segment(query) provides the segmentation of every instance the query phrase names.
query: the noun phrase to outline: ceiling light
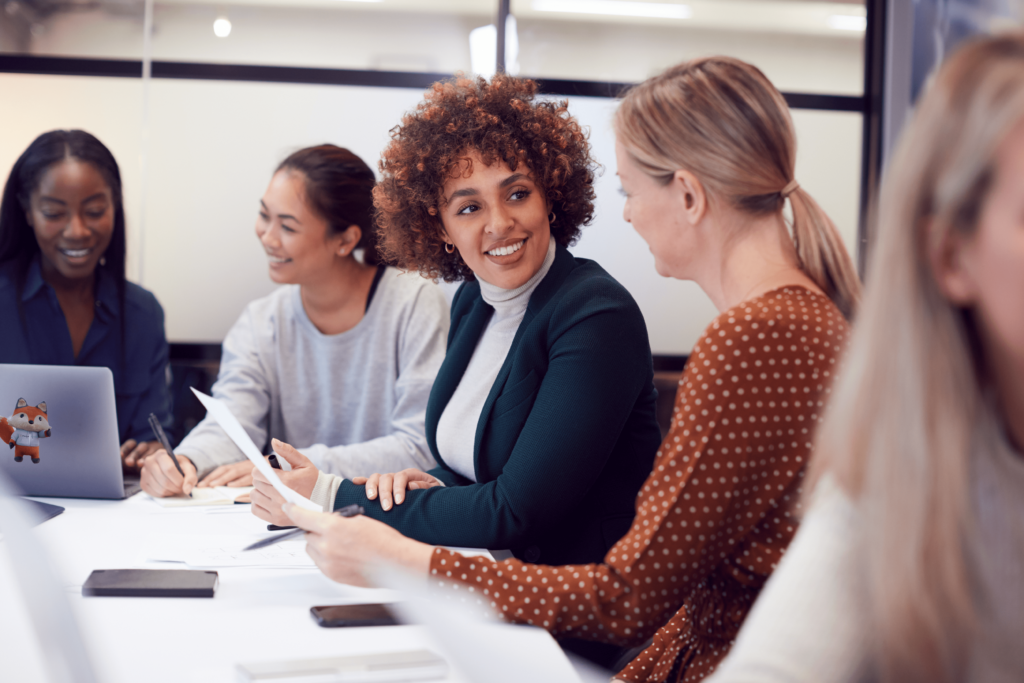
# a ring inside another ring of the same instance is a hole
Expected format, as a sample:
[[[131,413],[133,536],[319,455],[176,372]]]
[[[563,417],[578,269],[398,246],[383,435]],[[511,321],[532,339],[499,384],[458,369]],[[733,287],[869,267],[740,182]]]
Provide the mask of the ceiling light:
[[[532,0],[532,10],[546,12],[572,13],[659,18],[684,19],[692,17],[692,10],[688,5],[672,3],[634,2],[623,0]]]
[[[228,18],[221,16],[216,19],[213,23],[213,30],[215,35],[220,38],[224,38],[229,36],[232,29],[232,25]]]
[[[828,26],[833,29],[849,31],[866,31],[867,20],[865,16],[847,15],[836,14],[828,17],[827,22]]]

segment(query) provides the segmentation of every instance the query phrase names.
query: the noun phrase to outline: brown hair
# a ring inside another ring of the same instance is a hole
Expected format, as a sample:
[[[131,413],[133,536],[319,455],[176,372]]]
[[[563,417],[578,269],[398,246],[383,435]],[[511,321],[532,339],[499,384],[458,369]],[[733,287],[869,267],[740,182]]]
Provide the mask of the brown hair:
[[[567,102],[536,102],[537,83],[500,74],[490,81],[458,77],[451,81],[435,83],[420,104],[391,131],[392,140],[383,153],[380,165],[382,178],[373,193],[377,214],[381,252],[398,266],[450,282],[473,277],[471,271],[458,253],[446,254],[441,217],[442,188],[448,179],[473,173],[466,153],[475,149],[487,165],[501,160],[514,170],[521,163],[527,167],[555,213],[550,232],[558,244],[568,246],[577,240],[581,226],[592,222],[596,162],[592,160],[586,132],[567,111]]]
[[[973,649],[979,597],[972,575],[974,524],[971,512],[971,450],[993,433],[999,418],[983,398],[982,360],[976,351],[970,314],[946,299],[933,276],[928,255],[953,232],[973,233],[994,175],[996,155],[1007,135],[1024,121],[1024,33],[974,41],[956,52],[943,66],[909,122],[892,161],[881,196],[865,301],[845,363],[819,434],[806,492],[827,473],[856,501],[863,521],[861,541],[872,634],[882,682],[949,682],[962,679]]]
[[[304,176],[306,199],[311,209],[328,223],[329,235],[344,232],[350,225],[357,225],[361,230],[362,235],[355,248],[362,249],[364,262],[373,265],[379,263],[373,212],[372,190],[375,183],[374,173],[362,159],[347,149],[329,144],[316,145],[295,152],[282,161],[277,170],[287,170],[299,172]]]
[[[641,168],[654,178],[668,184],[677,169],[692,171],[715,197],[720,197],[738,209],[751,214],[781,213],[786,197],[783,193],[794,179],[796,144],[792,121],[783,96],[758,69],[739,60],[720,56],[693,60],[671,68],[628,91],[614,118],[618,139]],[[833,301],[848,319],[852,317],[860,296],[860,282],[852,262],[833,223],[807,192],[799,188],[789,194],[793,215],[792,234],[802,269]]]

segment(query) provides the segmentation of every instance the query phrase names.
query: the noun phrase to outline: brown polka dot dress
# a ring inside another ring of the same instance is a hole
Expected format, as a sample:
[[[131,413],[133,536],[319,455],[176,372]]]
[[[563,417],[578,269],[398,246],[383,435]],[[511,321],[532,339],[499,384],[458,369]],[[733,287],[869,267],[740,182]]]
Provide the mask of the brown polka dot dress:
[[[696,343],[680,382],[671,428],[658,452],[652,472],[638,494],[635,519],[629,532],[608,552],[603,565],[537,566],[514,560],[496,563],[436,549],[430,571],[444,585],[492,606],[509,621],[539,625],[556,635],[634,646],[653,636],[652,644],[617,675],[628,681],[698,681],[711,673],[727,653],[744,618],[796,531],[801,484],[813,440],[849,330],[844,317],[829,299],[800,287],[785,287],[743,303],[719,315]]]

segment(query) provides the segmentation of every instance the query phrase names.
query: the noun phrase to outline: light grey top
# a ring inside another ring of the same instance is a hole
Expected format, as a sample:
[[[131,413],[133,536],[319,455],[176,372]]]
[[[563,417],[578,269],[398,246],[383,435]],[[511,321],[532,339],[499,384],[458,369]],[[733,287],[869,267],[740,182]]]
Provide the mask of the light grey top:
[[[837,683],[872,680],[871,625],[866,609],[866,589],[860,544],[861,520],[859,509],[834,483],[824,480],[821,491],[780,564],[750,612],[732,650],[708,682],[773,683],[778,682]],[[964,682],[1006,683],[1024,681],[1024,464],[1021,454],[1015,454],[997,429],[986,429],[976,442],[972,464],[972,489],[977,567],[986,602],[979,610],[980,625]]]
[[[320,469],[346,478],[413,467],[427,469],[435,464],[425,440],[425,409],[432,385],[444,356],[449,320],[448,306],[439,287],[418,275],[387,268],[363,318],[354,328],[341,334],[324,335],[312,324],[303,307],[298,285],[285,286],[249,304],[224,341],[220,371],[212,393],[227,404],[258,447],[268,454],[271,436],[298,447]],[[182,442],[175,451],[192,459],[201,477],[217,466],[245,459],[243,455],[211,417],[205,418]]]
[[[478,278],[482,299],[495,309],[474,350],[463,376],[439,419],[436,436],[438,452],[452,470],[475,482],[474,448],[477,426],[483,406],[509,351],[518,328],[524,317],[532,293],[547,274],[555,258],[555,241],[552,236],[546,256],[539,270],[524,285],[512,290],[503,289]]]

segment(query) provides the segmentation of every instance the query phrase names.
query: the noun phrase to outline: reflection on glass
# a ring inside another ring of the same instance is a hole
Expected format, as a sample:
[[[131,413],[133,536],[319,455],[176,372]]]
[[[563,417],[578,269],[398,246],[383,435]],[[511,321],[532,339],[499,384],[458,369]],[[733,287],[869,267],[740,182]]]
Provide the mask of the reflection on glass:
[[[505,44],[519,51],[505,55],[509,72],[533,77],[606,82],[638,82],[684,59],[713,54],[728,54],[756,64],[784,91],[859,95],[863,87],[863,42],[866,20],[864,0],[514,0]],[[494,71],[496,0],[219,0],[155,0],[151,53],[155,61],[312,67],[450,74],[459,71],[488,74]],[[82,3],[59,0],[0,0],[0,52],[139,60],[142,56],[144,0],[101,0]],[[963,2],[1002,2],[1007,0],[959,0]]]
[[[155,0],[151,51],[154,60],[207,63],[265,65],[450,73],[470,70],[470,32],[477,28],[495,24],[497,0],[261,0],[229,0],[209,3],[186,0]],[[85,4],[69,3],[62,0],[0,0],[6,8],[0,15],[0,52],[79,57],[139,59],[143,56],[143,0],[102,0]]]
[[[512,11],[518,20],[521,72],[529,76],[591,81],[638,82],[686,59],[714,54],[732,55],[759,66],[783,91],[858,95],[863,91],[863,41],[866,19],[864,3],[858,0],[823,2],[796,0],[687,0],[683,2],[642,0],[512,0]]]
[[[140,59],[142,54],[142,31],[144,4],[139,0],[106,3],[102,2],[83,4],[58,0],[0,0],[0,52],[55,56]]]

